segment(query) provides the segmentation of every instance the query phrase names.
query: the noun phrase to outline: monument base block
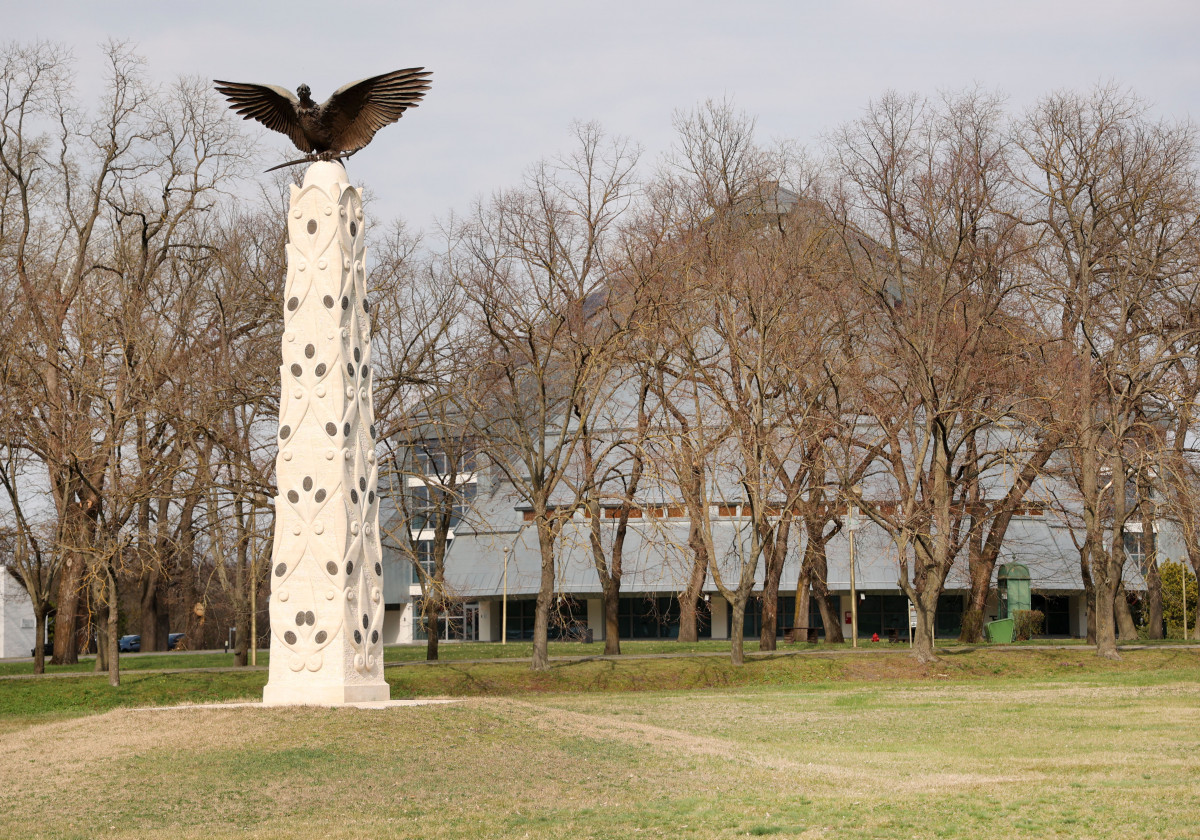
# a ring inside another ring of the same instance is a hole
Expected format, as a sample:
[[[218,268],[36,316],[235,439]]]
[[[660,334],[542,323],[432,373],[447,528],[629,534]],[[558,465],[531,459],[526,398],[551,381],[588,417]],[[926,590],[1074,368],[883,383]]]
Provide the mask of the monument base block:
[[[356,703],[390,701],[390,686],[386,683],[373,685],[313,686],[285,686],[269,684],[263,688],[263,706],[284,706],[301,705],[324,706],[338,706]]]

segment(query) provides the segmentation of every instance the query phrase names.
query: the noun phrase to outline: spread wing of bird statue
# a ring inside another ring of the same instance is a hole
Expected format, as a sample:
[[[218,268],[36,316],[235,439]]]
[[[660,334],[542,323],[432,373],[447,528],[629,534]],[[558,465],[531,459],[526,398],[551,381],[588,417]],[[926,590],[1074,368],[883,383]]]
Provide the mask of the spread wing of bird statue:
[[[271,129],[287,135],[298,148],[307,154],[306,158],[281,164],[266,171],[316,160],[332,160],[348,157],[367,145],[381,128],[399,120],[406,109],[417,106],[430,86],[431,72],[418,67],[394,71],[347,84],[339,89],[323,104],[316,103],[308,86],[302,83],[297,90],[298,98],[280,86],[215,81],[216,90],[228,99],[231,108],[245,119],[254,119]]]

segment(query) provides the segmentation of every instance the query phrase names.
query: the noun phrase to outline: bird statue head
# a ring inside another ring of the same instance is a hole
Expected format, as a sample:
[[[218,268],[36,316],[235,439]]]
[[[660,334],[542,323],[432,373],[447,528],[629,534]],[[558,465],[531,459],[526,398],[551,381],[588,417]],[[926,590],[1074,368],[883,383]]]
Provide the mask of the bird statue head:
[[[306,84],[301,84],[297,89],[298,96],[302,103],[306,103],[311,101],[311,88]]]

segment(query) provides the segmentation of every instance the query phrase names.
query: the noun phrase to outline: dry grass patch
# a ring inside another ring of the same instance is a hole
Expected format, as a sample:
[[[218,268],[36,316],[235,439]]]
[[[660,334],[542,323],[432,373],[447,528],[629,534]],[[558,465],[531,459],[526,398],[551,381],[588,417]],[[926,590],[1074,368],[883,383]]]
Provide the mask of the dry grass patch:
[[[784,837],[1190,837],[1200,820],[1200,777],[1195,767],[1200,696],[1196,680],[1116,674],[1098,682],[978,683],[891,682],[667,692],[470,699],[458,704],[369,711],[308,709],[188,709],[154,712],[115,711],[79,720],[44,723],[0,737],[0,836],[72,838],[372,837],[703,838],[766,835]]]

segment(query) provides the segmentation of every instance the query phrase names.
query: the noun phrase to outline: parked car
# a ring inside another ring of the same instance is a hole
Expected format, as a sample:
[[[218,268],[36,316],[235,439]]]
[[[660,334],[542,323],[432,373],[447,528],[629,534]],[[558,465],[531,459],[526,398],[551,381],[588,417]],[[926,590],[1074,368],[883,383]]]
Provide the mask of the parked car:
[[[124,635],[119,640],[119,652],[140,652],[141,643],[140,639],[140,635]]]
[[[44,643],[43,650],[44,656],[53,656],[53,641],[48,641]],[[31,657],[36,656],[36,649],[31,649]]]
[[[168,637],[167,650],[175,650],[179,642],[185,635],[184,633],[170,633]]]

